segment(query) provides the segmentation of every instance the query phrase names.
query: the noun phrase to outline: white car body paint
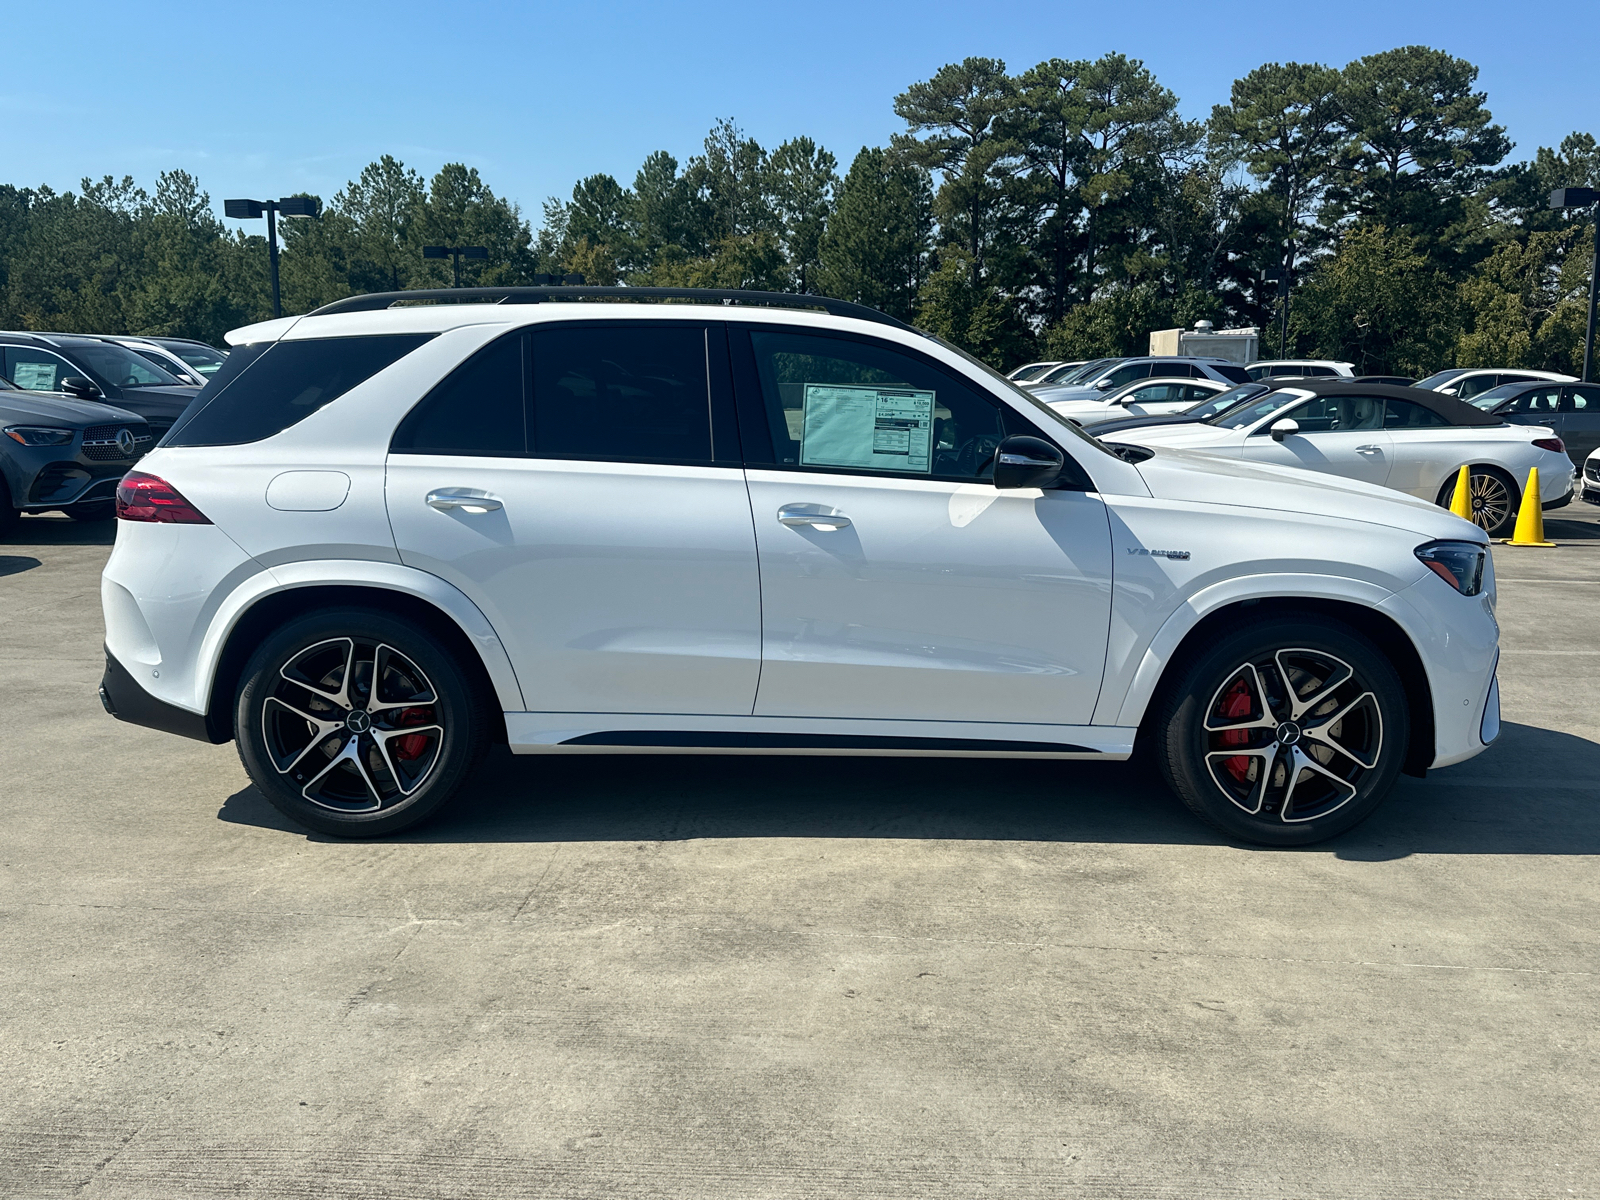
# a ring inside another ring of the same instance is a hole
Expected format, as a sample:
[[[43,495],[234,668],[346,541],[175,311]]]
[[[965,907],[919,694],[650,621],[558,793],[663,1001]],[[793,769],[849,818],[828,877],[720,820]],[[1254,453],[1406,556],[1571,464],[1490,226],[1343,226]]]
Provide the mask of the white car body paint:
[[[1065,427],[1053,433],[1091,472],[1094,492],[999,491],[988,485],[730,468],[389,456],[390,435],[413,404],[462,360],[504,330],[546,322],[702,318],[852,332],[927,355],[1042,429],[1051,418],[957,354],[915,332],[846,318],[777,310],[543,303],[523,306],[447,305],[269,321],[229,335],[229,344],[410,330],[439,336],[283,432],[241,447],[160,447],[140,462],[217,523],[213,526],[121,523],[105,579],[108,649],[162,701],[203,713],[228,633],[254,602],[289,589],[329,583],[388,588],[429,601],[467,633],[493,683],[514,750],[547,751],[571,737],[610,730],[870,734],[1078,746],[1097,757],[1123,757],[1170,655],[1193,624],[1226,603],[1300,596],[1342,600],[1389,614],[1414,642],[1436,693],[1436,764],[1473,751],[1494,668],[1496,630],[1488,604],[1459,596],[1415,559],[1415,546],[1438,537],[1483,541],[1472,525],[1392,490],[1274,466],[1165,449],[1137,466],[1079,441]],[[267,504],[268,489],[287,472],[344,473],[349,494],[334,509],[282,511]],[[504,504],[469,521],[425,506],[436,487],[478,488]],[[851,517],[850,527],[798,531],[775,521],[778,506],[821,505]],[[540,577],[544,564],[584,560],[567,580]],[[1161,428],[1129,431],[1127,441],[1163,443]],[[969,745],[940,753],[1029,753]]]
[[[1164,449],[1184,450],[1265,465],[1287,466],[1379,485],[1433,503],[1463,465],[1487,464],[1502,468],[1523,488],[1531,468],[1539,467],[1541,500],[1545,503],[1562,499],[1573,491],[1574,466],[1565,454],[1533,445],[1534,439],[1555,437],[1550,428],[1524,425],[1324,431],[1290,435],[1279,442],[1267,432],[1280,415],[1275,413],[1243,429],[1228,429],[1206,423],[1143,427],[1107,433],[1107,441]],[[1302,398],[1309,395],[1286,390],[1284,394]]]
[[[1179,413],[1240,385],[1203,379],[1161,377],[1142,380],[1105,394],[1100,398],[1053,401],[1041,396],[1054,411],[1086,428],[1108,421],[1134,416],[1158,416]],[[1195,387],[1197,394],[1191,398],[1182,400],[1144,401],[1132,398],[1140,389],[1167,384]]]

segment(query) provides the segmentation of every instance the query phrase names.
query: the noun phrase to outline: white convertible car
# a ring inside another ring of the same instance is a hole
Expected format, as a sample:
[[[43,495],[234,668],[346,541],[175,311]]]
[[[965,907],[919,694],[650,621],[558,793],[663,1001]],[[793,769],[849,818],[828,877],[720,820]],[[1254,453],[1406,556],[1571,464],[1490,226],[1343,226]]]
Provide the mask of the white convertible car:
[[[1191,450],[1254,462],[1289,465],[1382,485],[1443,505],[1449,505],[1460,466],[1469,466],[1472,520],[1492,536],[1510,535],[1530,468],[1539,467],[1541,504],[1548,509],[1570,502],[1576,475],[1559,437],[1546,427],[1511,424],[1437,391],[1332,380],[1298,381],[1201,423],[1159,425],[1108,432],[1105,440],[1145,446]]]

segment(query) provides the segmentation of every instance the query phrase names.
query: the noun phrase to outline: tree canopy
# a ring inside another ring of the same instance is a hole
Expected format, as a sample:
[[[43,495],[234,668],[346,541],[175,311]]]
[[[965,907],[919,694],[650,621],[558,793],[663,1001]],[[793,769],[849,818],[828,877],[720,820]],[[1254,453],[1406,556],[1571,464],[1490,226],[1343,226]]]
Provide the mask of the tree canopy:
[[[328,199],[320,219],[281,223],[284,308],[299,312],[356,292],[448,286],[451,264],[421,258],[424,244],[485,245],[488,258],[462,262],[464,284],[523,284],[545,274],[581,273],[590,283],[746,287],[829,294],[878,307],[948,338],[1001,367],[1033,354],[1072,357],[1143,352],[1148,331],[1206,317],[1221,325],[1264,325],[1263,347],[1287,354],[1351,359],[1370,371],[1422,373],[1448,365],[1510,365],[1572,370],[1581,360],[1592,212],[1550,212],[1545,199],[1555,186],[1600,186],[1600,148],[1582,130],[1517,162],[1471,63],[1427,46],[1402,46],[1337,66],[1311,62],[1267,63],[1242,76],[1204,122],[1183,118],[1177,97],[1137,58],[1049,58],[1015,74],[1000,59],[969,57],[908,85],[891,102],[904,130],[841,161],[803,132],[767,149],[732,119],[716,120],[695,153],[652,152],[629,181],[594,173],[540,207],[537,224],[466,164],[446,163],[430,177],[385,154]],[[264,230],[225,225],[196,178],[175,168],[145,191],[129,178],[85,178],[76,192],[0,184],[0,325],[16,328],[183,335],[208,339],[269,314]],[[1287,344],[1277,346],[1280,295],[1269,269],[1291,276]]]

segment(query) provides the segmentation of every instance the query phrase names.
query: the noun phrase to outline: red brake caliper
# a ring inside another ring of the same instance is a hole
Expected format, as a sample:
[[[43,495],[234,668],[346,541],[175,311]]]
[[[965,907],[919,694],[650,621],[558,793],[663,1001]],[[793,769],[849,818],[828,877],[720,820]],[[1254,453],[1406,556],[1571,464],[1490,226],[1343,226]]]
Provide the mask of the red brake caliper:
[[[394,752],[396,759],[403,761],[415,760],[422,755],[428,745],[428,736],[424,734],[411,734],[394,740]],[[402,726],[427,724],[432,723],[432,710],[428,707],[411,707],[402,710],[397,716],[396,724]]]
[[[1254,702],[1244,679],[1240,677],[1224,696],[1219,705],[1221,711],[1216,715],[1223,720],[1250,717]],[[1251,759],[1244,756],[1234,756],[1224,760],[1222,765],[1235,780],[1242,784],[1246,783]],[[1246,729],[1224,730],[1219,737],[1224,746],[1244,746],[1250,740],[1250,731]]]

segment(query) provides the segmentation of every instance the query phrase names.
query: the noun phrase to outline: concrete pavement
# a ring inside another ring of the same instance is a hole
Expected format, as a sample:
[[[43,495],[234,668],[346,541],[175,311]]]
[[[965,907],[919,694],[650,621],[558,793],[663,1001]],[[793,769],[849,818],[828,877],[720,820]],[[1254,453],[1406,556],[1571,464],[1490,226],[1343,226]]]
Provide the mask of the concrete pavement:
[[[234,753],[115,723],[100,711],[98,578],[110,531],[30,517],[0,550],[0,1197],[547,1198],[1600,1196],[1600,743],[1600,509],[1577,503],[1548,523],[1559,551],[1497,549],[1504,645],[1502,743],[1478,760],[1403,784],[1381,813],[1343,840],[1297,852],[1226,845],[1133,766],[800,758],[493,759],[457,808],[412,835],[376,844],[335,843],[288,826],[249,786]]]

